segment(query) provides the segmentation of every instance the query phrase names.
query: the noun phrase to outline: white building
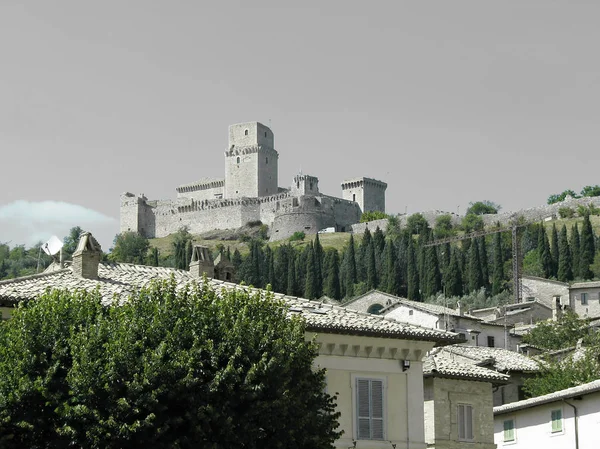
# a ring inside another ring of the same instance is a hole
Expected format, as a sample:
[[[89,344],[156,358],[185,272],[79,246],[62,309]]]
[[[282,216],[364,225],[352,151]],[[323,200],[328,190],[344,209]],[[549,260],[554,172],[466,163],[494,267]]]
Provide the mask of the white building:
[[[586,384],[545,395],[493,408],[495,441],[498,448],[507,447],[514,449],[527,449],[539,447],[546,449],[597,449],[600,445],[600,379]]]

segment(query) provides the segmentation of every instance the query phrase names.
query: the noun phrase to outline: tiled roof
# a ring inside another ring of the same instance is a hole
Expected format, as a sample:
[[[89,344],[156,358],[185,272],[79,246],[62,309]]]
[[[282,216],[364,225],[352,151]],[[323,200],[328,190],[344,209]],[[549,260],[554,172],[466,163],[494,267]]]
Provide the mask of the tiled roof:
[[[573,283],[570,287],[570,289],[576,289],[595,288],[600,287],[600,281],[590,281],[588,282],[583,282]]]
[[[49,288],[84,289],[99,289],[105,303],[113,302],[114,295],[129,295],[141,287],[148,285],[152,279],[167,279],[172,276],[181,287],[195,280],[189,272],[170,268],[145,266],[121,263],[100,263],[97,281],[74,276],[70,267],[56,271],[0,282],[0,305],[9,305],[34,298],[43,293]],[[275,293],[275,297],[283,300],[288,304],[290,313],[304,315],[309,330],[336,333],[431,341],[441,344],[447,344],[460,341],[460,337],[456,334],[400,322],[380,316],[353,311],[346,308]],[[231,283],[209,279],[210,284],[218,288],[234,289],[249,288]]]
[[[505,373],[514,371],[535,372],[539,371],[539,366],[536,361],[522,354],[502,348],[477,346],[457,345],[453,345],[443,348],[445,352],[464,357],[472,360],[474,364],[491,363],[496,370]]]
[[[425,357],[423,365],[423,370],[424,376],[445,377],[496,383],[506,383],[510,378],[510,376],[481,366],[469,360],[466,360],[450,351],[446,351],[445,348],[436,348]]]
[[[600,380],[596,380],[591,382],[552,393],[537,397],[528,399],[499,406],[493,408],[494,415],[498,415],[512,412],[518,410],[529,408],[540,405],[564,400],[565,399],[576,397],[600,391]]]

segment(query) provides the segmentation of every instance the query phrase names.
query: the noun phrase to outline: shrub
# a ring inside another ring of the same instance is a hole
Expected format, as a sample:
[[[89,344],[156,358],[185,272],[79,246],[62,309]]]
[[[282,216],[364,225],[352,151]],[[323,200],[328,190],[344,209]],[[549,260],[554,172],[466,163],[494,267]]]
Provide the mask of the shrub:
[[[305,239],[305,233],[302,231],[296,231],[290,238],[289,236],[289,241],[301,241]]]
[[[361,223],[376,220],[389,218],[389,216],[383,212],[379,211],[370,211],[366,212],[363,212],[361,216],[360,221]]]
[[[560,218],[573,218],[575,214],[575,211],[572,209],[574,208],[566,207],[561,207],[560,209],[559,207],[558,213]]]

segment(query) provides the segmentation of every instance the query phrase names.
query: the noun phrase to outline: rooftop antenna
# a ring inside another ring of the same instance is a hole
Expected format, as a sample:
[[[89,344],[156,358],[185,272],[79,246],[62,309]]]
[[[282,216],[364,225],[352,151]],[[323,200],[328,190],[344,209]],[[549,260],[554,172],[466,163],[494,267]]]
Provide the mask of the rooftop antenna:
[[[60,262],[61,268],[63,268],[63,257],[62,248],[64,244],[57,236],[53,235],[49,240],[40,247],[40,250],[43,250],[47,255],[53,256],[60,252],[59,260]],[[38,266],[36,272],[39,270],[39,256],[38,259]]]

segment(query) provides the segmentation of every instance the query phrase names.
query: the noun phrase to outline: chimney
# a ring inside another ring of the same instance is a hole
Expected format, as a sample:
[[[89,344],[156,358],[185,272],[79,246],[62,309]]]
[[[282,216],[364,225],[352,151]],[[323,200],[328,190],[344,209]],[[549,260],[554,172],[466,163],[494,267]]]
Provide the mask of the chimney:
[[[456,312],[461,316],[464,316],[464,311],[462,307],[462,305],[460,301],[458,301],[457,304]]]
[[[552,307],[552,319],[553,321],[557,321],[559,320],[562,314],[561,297],[562,296],[557,295],[553,296]]]
[[[73,255],[72,271],[75,276],[87,279],[98,279],[98,266],[102,256],[102,251],[100,245],[90,232],[83,232],[80,237],[77,247]]]
[[[209,249],[205,246],[195,245],[192,252],[192,258],[191,258],[189,270],[193,277],[198,278],[202,278],[205,273],[207,278],[214,278],[214,266]]]

